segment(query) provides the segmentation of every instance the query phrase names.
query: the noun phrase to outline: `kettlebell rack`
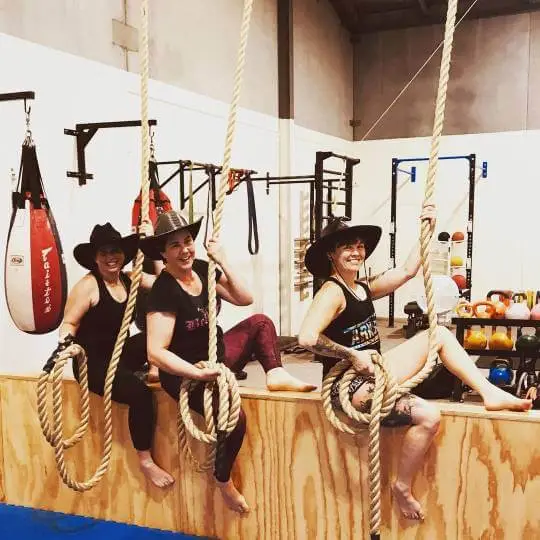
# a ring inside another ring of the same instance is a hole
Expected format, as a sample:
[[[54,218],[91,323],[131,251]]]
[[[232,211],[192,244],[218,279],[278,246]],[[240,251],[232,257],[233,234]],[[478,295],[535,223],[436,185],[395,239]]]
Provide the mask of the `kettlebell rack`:
[[[465,347],[465,333],[467,329],[473,326],[487,327],[496,328],[494,327],[517,328],[516,342],[522,334],[522,328],[531,328],[540,329],[540,320],[522,319],[496,319],[476,317],[454,317],[451,322],[456,326],[456,338],[470,356],[489,356],[507,359],[513,364],[512,359],[519,358],[520,362],[517,368],[518,372],[527,358],[537,360],[540,356],[540,346],[534,351],[520,351],[515,349],[515,342],[512,350],[504,349],[474,349]],[[452,397],[452,401],[459,402],[464,402],[463,395],[465,392],[465,386],[460,379],[456,377]]]
[[[461,292],[462,297],[470,300],[472,284],[472,268],[473,244],[475,187],[476,175],[476,153],[467,155],[441,156],[438,160],[466,160],[468,164],[468,179],[469,183],[468,208],[466,270],[466,287]],[[409,163],[430,162],[428,157],[415,157],[411,158],[392,158],[391,194],[390,229],[390,267],[395,269],[396,263],[397,213],[397,195],[402,186],[398,187],[398,172],[408,175],[411,183],[416,183],[416,166],[411,166],[410,170],[399,168],[403,164]],[[389,298],[389,304],[388,327],[393,328],[395,324],[395,293],[390,293]],[[481,173],[481,178],[487,178],[487,162],[482,162]]]

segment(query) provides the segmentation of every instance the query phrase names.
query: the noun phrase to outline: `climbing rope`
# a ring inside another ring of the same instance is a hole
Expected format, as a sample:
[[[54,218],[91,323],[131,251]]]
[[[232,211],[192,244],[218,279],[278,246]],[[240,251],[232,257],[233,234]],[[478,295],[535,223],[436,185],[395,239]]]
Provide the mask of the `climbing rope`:
[[[189,391],[195,383],[187,379],[183,381],[180,389],[178,422],[179,444],[191,463],[200,471],[209,470],[214,464],[218,465],[220,461],[220,451],[225,437],[236,427],[240,413],[240,397],[235,376],[223,363],[217,363],[217,312],[216,289],[216,263],[210,259],[208,273],[209,319],[209,345],[208,360],[197,363],[198,367],[218,368],[220,372],[216,382],[206,384],[204,391],[204,403],[205,431],[201,430],[194,424],[189,407]],[[243,79],[248,38],[253,4],[253,0],[245,0],[244,4],[239,49],[235,74],[233,95],[230,107],[228,121],[221,178],[214,216],[213,238],[217,240],[220,234],[224,203],[228,187],[228,179],[231,168],[231,157],[236,129],[236,122]],[[190,450],[186,431],[195,439],[212,446],[205,460],[199,463]],[[219,399],[216,423],[213,416],[213,396],[216,386],[218,391]]]
[[[128,336],[137,297],[137,291],[141,280],[144,255],[139,249],[136,257],[131,279],[131,285],[122,322],[107,371],[104,388],[104,442],[101,460],[93,476],[85,481],[76,481],[66,469],[65,450],[80,441],[84,435],[88,426],[89,412],[88,384],[86,366],[86,354],[80,346],[66,343],[61,344],[40,375],[37,390],[38,414],[43,433],[47,441],[54,447],[57,469],[64,483],[73,490],[81,492],[89,490],[95,486],[107,472],[110,463],[112,451],[112,386],[124,344]],[[149,67],[148,28],[148,14],[149,0],[141,0],[141,27],[139,35],[140,64],[141,68],[140,84],[141,94],[141,182],[142,204],[141,214],[143,222],[149,222],[149,175],[150,141],[148,125],[148,89]],[[62,377],[63,367],[70,357],[79,362],[80,367],[81,401],[81,421],[73,436],[67,439],[63,439],[62,412]],[[47,388],[49,382],[52,386],[53,398],[52,416],[53,420],[52,431],[48,421],[47,400]]]
[[[438,348],[436,330],[437,324],[429,254],[432,235],[428,221],[424,220],[421,225],[420,240],[420,250],[426,295],[429,324],[429,350],[426,362],[421,371],[400,385],[390,371],[383,356],[375,352],[372,356],[376,380],[370,414],[359,413],[352,405],[349,396],[349,384],[358,374],[347,360],[340,361],[330,372],[323,382],[322,394],[323,408],[329,420],[335,428],[350,434],[358,433],[363,424],[369,424],[369,445],[368,449],[370,496],[370,532],[372,540],[380,538],[381,512],[379,435],[381,420],[388,416],[398,398],[408,392],[426,378],[432,370],[437,360]],[[449,74],[458,0],[449,0],[435,112],[435,117],[423,207],[432,203],[437,172],[440,143],[443,127]],[[340,420],[333,409],[330,395],[332,386],[340,377],[339,390],[339,400],[344,413],[358,425],[351,427]]]

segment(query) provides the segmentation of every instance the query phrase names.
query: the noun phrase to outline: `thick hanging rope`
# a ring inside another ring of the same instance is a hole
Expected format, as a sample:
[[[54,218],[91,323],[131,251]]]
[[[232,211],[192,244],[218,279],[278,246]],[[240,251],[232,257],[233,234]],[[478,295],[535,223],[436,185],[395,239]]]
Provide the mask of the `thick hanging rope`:
[[[226,436],[236,427],[240,413],[240,397],[235,376],[223,363],[217,363],[217,329],[216,272],[216,263],[210,259],[208,273],[209,319],[209,344],[208,361],[202,361],[196,364],[199,367],[217,368],[221,371],[216,383],[205,384],[204,400],[205,431],[198,429],[193,422],[189,406],[189,391],[194,383],[186,378],[180,388],[178,421],[179,445],[195,468],[200,471],[211,469],[215,464],[219,465],[221,444]],[[228,121],[221,178],[214,216],[213,239],[218,240],[220,233],[225,198],[228,188],[228,179],[231,166],[231,157],[236,130],[236,123],[243,79],[248,38],[253,4],[253,0],[245,0],[244,4],[239,49],[235,74],[233,96],[230,107]],[[211,449],[205,460],[200,463],[194,457],[189,447],[186,430],[195,439],[211,445]],[[216,427],[213,415],[213,394],[217,384],[219,399]]]
[[[64,483],[73,490],[81,492],[86,491],[97,485],[108,469],[112,452],[112,386],[124,344],[127,338],[137,297],[137,291],[142,277],[143,254],[139,249],[135,262],[131,278],[131,285],[121,326],[107,371],[104,388],[104,438],[103,451],[100,463],[92,477],[85,481],[76,481],[67,470],[65,460],[65,450],[79,441],[83,437],[88,425],[89,416],[88,395],[88,384],[86,368],[86,356],[81,347],[75,344],[69,346],[56,357],[55,365],[50,374],[44,369],[39,379],[37,392],[38,404],[38,414],[44,435],[54,448],[57,468]],[[148,124],[148,89],[149,67],[148,30],[148,8],[149,0],[141,0],[141,27],[139,35],[139,42],[141,73],[141,143],[142,147],[141,164],[142,222],[149,222],[149,174],[150,142]],[[62,410],[62,377],[63,367],[70,357],[79,362],[81,369],[81,421],[73,436],[67,439],[63,439]],[[48,422],[47,401],[47,385],[51,381],[53,388],[53,421],[52,432]]]
[[[413,377],[399,385],[387,367],[384,357],[376,353],[372,355],[376,381],[370,414],[361,413],[352,406],[349,396],[350,382],[357,374],[349,361],[341,361],[330,371],[323,384],[322,395],[323,407],[328,418],[334,427],[346,433],[353,434],[359,432],[362,424],[369,424],[369,450],[368,448],[370,491],[370,533],[372,539],[379,538],[381,521],[380,464],[379,441],[380,423],[391,411],[397,399],[423,381],[429,374],[437,361],[438,349],[436,330],[437,324],[430,263],[430,249],[432,234],[428,221],[423,221],[421,225],[420,247],[429,322],[429,350],[426,362],[422,370]],[[447,91],[458,0],[449,0],[442,57],[428,170],[424,199],[424,206],[432,203],[435,188],[440,144],[443,128]],[[340,402],[345,415],[359,425],[351,427],[340,420],[333,409],[330,395],[332,384],[343,375],[339,385]]]

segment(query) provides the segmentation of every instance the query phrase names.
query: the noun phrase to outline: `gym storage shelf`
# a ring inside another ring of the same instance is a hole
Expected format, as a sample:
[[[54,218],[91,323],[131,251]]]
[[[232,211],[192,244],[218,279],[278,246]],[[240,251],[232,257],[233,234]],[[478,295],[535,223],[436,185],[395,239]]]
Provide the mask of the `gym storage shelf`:
[[[463,346],[464,344],[465,330],[473,326],[489,327],[496,328],[494,327],[518,328],[518,338],[521,334],[521,328],[540,328],[540,320],[522,319],[495,319],[481,318],[453,317],[452,322],[456,327],[456,337],[459,343]],[[511,359],[521,357],[521,353],[514,349],[475,349],[465,348],[465,351],[472,356],[493,356]],[[464,386],[460,380],[456,377],[452,401],[463,401]],[[540,357],[540,349],[535,357]]]

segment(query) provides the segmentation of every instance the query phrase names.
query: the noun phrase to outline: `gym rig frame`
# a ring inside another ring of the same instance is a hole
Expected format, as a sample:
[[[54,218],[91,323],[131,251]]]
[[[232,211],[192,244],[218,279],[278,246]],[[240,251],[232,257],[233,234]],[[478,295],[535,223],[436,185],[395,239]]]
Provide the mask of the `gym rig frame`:
[[[476,172],[477,168],[476,164],[477,158],[476,153],[467,155],[443,156],[438,160],[466,160],[468,164],[468,181],[469,185],[466,258],[466,287],[460,291],[460,296],[470,301],[471,294],[472,280],[473,241],[474,235],[474,213]],[[411,183],[416,182],[416,167],[412,166],[410,171],[399,168],[402,163],[409,163],[428,162],[430,158],[421,157],[417,158],[392,158],[391,194],[390,237],[390,264],[393,269],[396,265],[397,209],[398,172],[404,173],[410,176]],[[408,338],[413,336],[417,330],[427,327],[421,309],[410,306],[407,310],[408,319],[405,328],[406,334]],[[388,327],[392,329],[395,325],[395,293],[390,293],[389,298],[389,304]],[[480,178],[487,178],[487,162],[482,162]]]

